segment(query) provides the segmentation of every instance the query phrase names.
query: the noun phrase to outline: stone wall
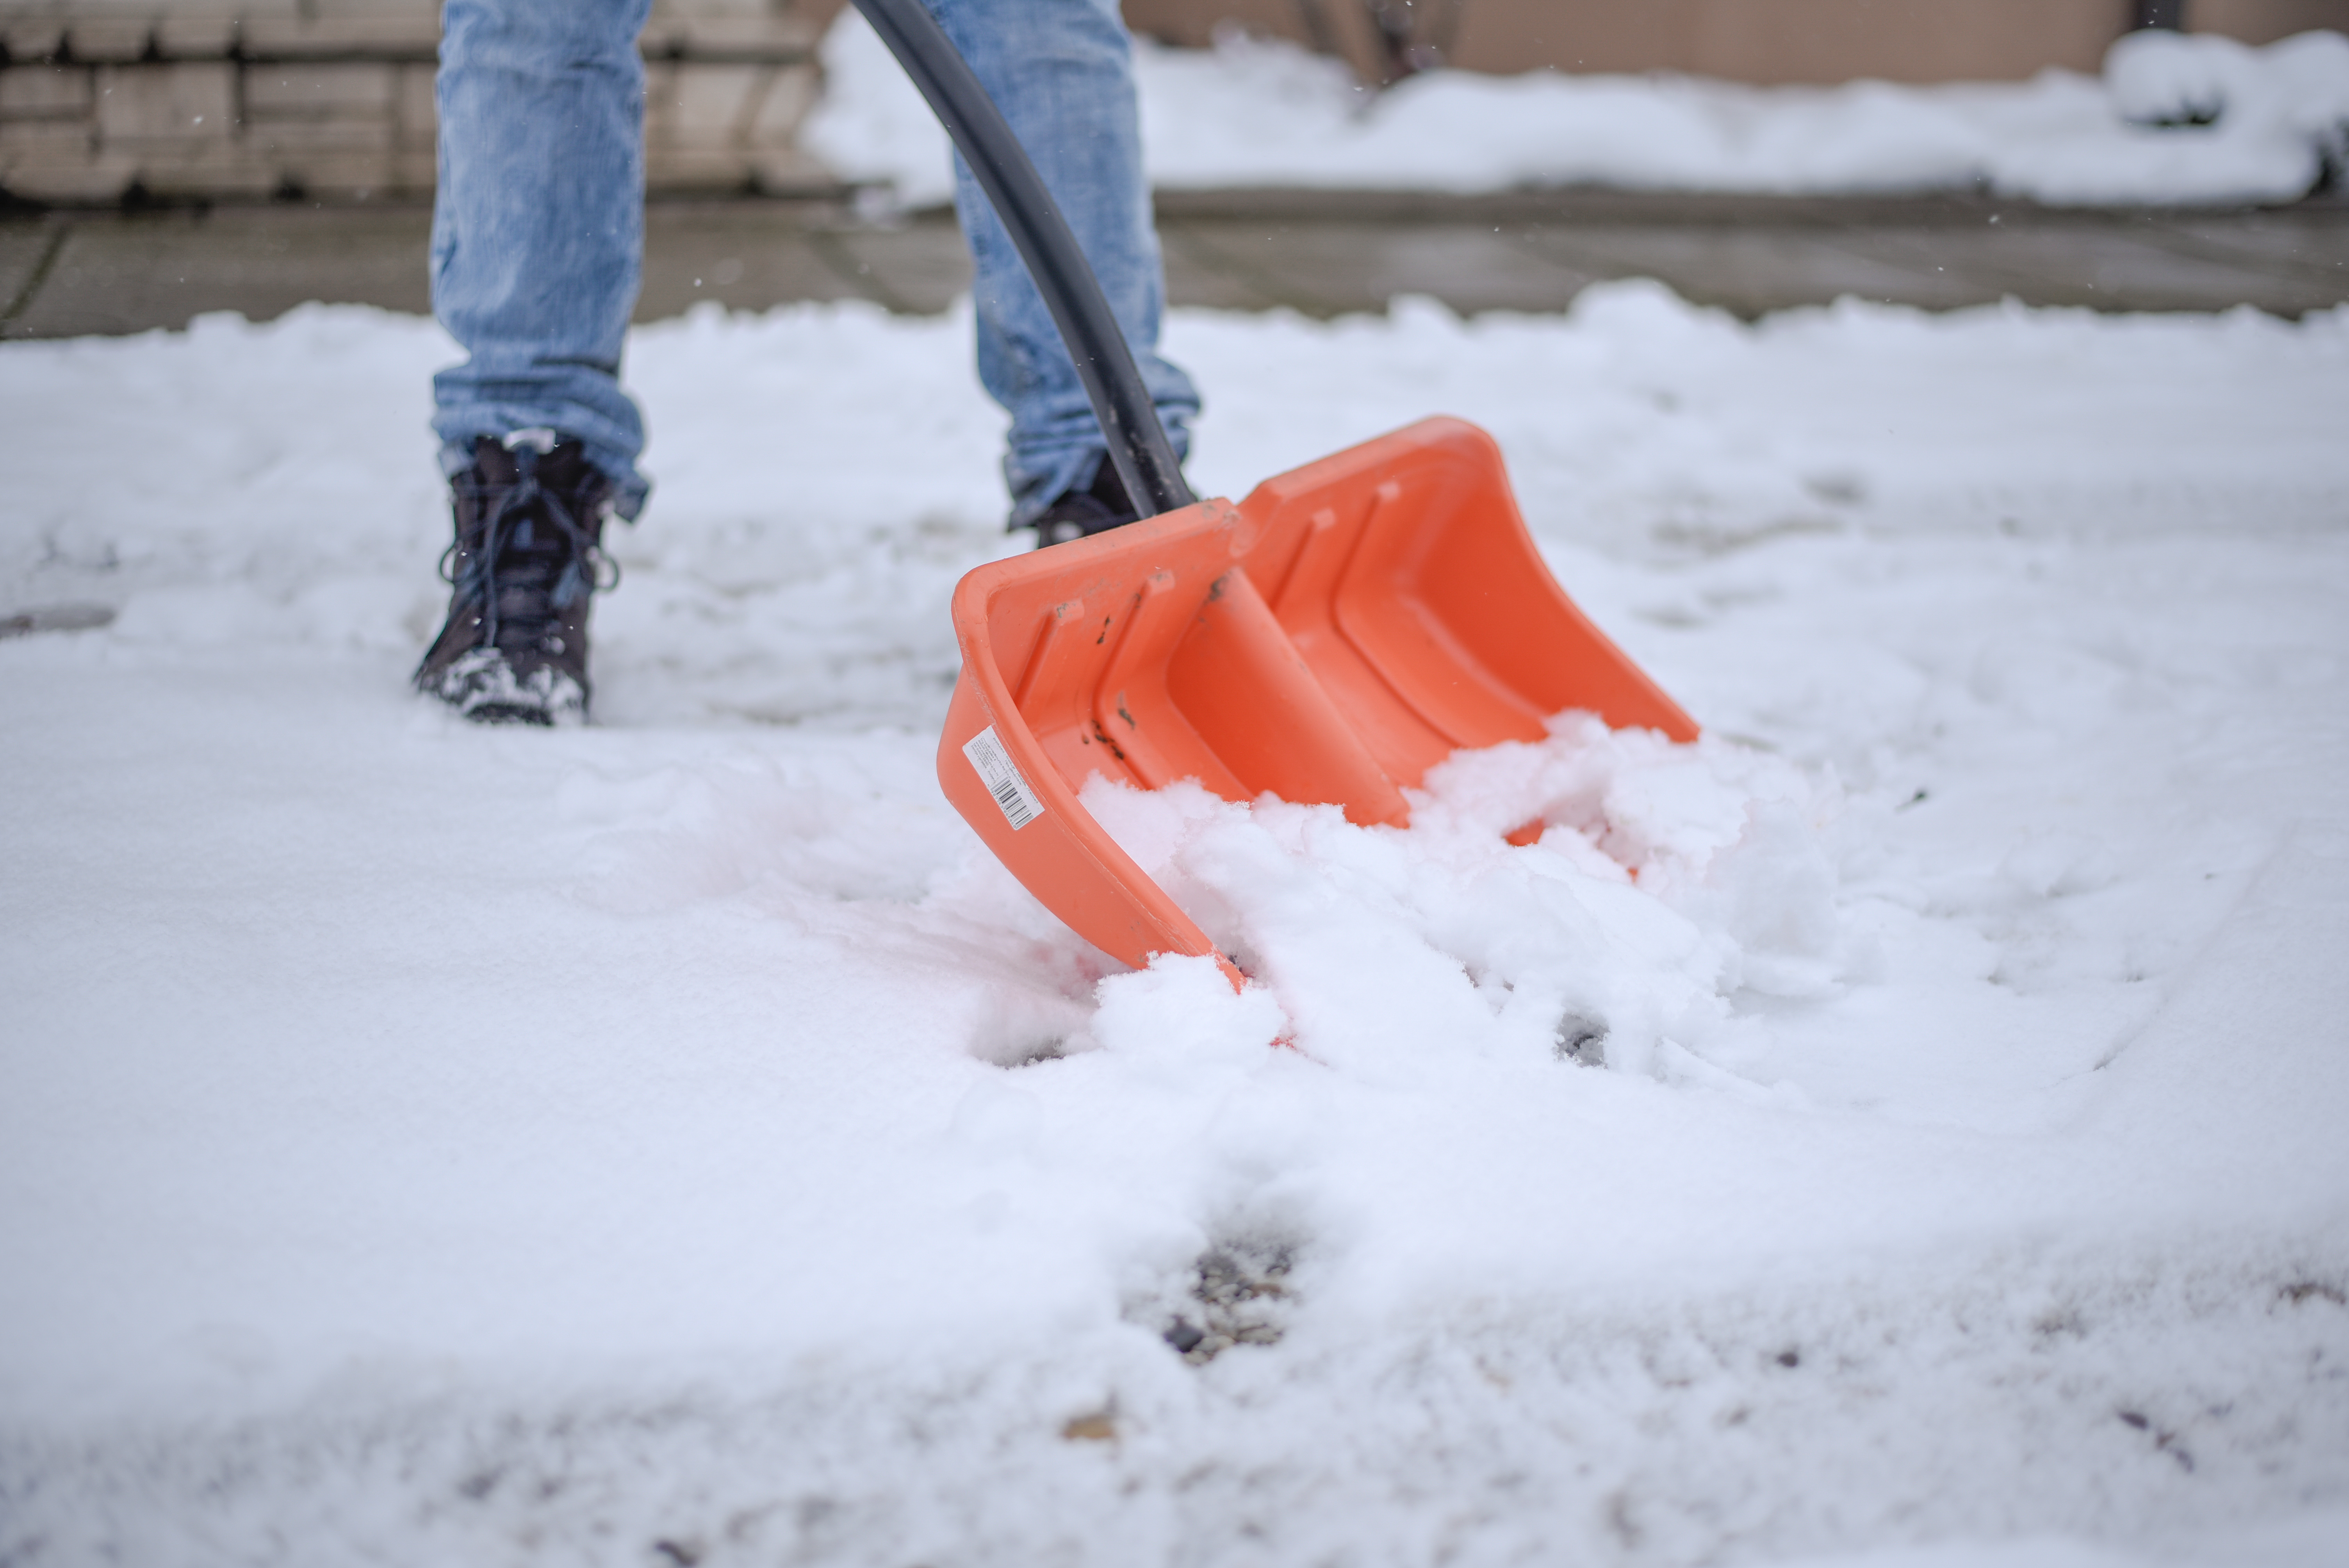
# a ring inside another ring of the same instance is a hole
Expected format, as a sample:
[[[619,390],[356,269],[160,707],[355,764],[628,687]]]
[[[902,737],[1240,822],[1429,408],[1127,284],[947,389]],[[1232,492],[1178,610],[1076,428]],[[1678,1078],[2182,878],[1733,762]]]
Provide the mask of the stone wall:
[[[16,200],[59,203],[293,198],[343,201],[424,197],[433,187],[439,0],[68,0],[65,3],[0,5],[0,188]],[[832,188],[832,178],[794,149],[796,128],[818,92],[813,46],[829,14],[758,0],[660,0],[640,45],[647,65],[647,185],[658,193],[798,192]]]

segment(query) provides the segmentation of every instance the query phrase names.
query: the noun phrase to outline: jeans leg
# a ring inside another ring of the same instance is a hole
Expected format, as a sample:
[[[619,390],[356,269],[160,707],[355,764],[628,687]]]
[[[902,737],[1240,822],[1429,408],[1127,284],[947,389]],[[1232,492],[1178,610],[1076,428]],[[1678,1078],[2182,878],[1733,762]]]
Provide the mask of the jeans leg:
[[[1117,0],[926,0],[1026,148],[1099,278],[1178,455],[1188,455],[1189,427],[1200,401],[1188,376],[1156,353],[1164,295],[1163,268],[1143,166],[1129,36],[1118,15]],[[1091,483],[1105,449],[1095,418],[1059,332],[1009,237],[959,155],[956,156],[957,208],[974,260],[978,368],[983,386],[1013,417],[1004,469],[1013,500],[1012,526],[1025,524],[1064,491]]]
[[[621,515],[634,517],[647,489],[634,467],[645,439],[640,412],[617,381],[623,340],[639,287],[643,235],[643,68],[635,45],[652,0],[447,0],[438,80],[439,177],[430,249],[435,315],[469,354],[466,362],[436,375],[434,430],[443,442],[444,460],[469,461],[472,439],[541,426],[581,438],[592,461],[612,478]]]

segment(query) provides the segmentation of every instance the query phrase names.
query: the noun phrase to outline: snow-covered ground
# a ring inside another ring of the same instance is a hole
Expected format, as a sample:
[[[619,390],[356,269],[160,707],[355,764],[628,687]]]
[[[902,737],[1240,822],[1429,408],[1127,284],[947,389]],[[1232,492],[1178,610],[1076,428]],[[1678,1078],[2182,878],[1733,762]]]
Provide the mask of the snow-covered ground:
[[[1174,316],[1170,345],[1210,392],[1194,477],[1221,492],[1437,409],[1493,428],[1560,579],[1709,728],[1695,748],[1588,732],[1454,763],[1404,831],[1353,830],[1327,810],[1095,793],[1098,809],[1268,982],[1237,998],[1196,962],[1113,975],[997,869],[936,793],[931,748],[956,661],[944,606],[957,573],[1000,552],[994,415],[968,370],[968,318],[893,319],[857,304],[673,321],[634,340],[658,488],[597,617],[598,726],[559,733],[469,729],[406,694],[436,614],[444,509],[422,424],[447,342],[429,323],[345,307],[134,338],[1,346],[0,612],[96,603],[113,623],[0,644],[0,1563],[1675,1563],[2324,1564],[2349,1562],[2349,319],[1833,308],[1741,325],[1637,284],[1594,287],[1562,318]],[[1537,809],[1555,825],[1535,848],[1498,838]]]
[[[1759,88],[1685,77],[1424,74],[1380,95],[1360,87],[1342,65],[1286,43],[1234,36],[1211,51],[1139,46],[1137,67],[1149,176],[1160,189],[1323,187],[1475,191],[1588,183],[1649,189],[1807,194],[1973,189],[2059,204],[2288,202],[2349,163],[2349,37],[2315,31],[2257,49],[2218,36],[2145,31],[2116,43],[2100,78],[2052,69],[2025,83],[1960,83],[1923,88],[1863,80],[1832,88]],[[824,42],[827,94],[802,130],[802,142],[844,177],[889,183],[909,205],[942,202],[950,193],[946,138],[862,16],[847,10]]]

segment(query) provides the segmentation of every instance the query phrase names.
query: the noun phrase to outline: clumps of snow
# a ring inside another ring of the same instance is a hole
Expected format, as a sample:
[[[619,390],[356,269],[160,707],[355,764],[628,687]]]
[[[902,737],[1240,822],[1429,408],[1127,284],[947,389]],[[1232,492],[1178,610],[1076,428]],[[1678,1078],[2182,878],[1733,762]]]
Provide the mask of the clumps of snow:
[[[2338,170],[2349,134],[2349,37],[2329,31],[2307,32],[2259,49],[2220,36],[2191,36],[2163,29],[2147,29],[2126,35],[2108,53],[2103,76],[2116,112],[2131,124],[2168,129],[2228,126],[2239,136],[2256,127],[2311,144]]]
[[[1145,970],[1102,980],[1098,988],[1099,1007],[1092,1021],[1092,1041],[1146,1070],[1194,1076],[1221,1066],[1250,1068],[1260,1050],[1279,1037],[1287,1022],[1268,993],[1254,989],[1235,994],[1211,959],[1160,954]]]
[[[1675,747],[1650,731],[1612,732],[1590,715],[1565,715],[1549,739],[1461,753],[1431,771],[1408,829],[1353,826],[1335,806],[1228,802],[1191,783],[1147,793],[1094,776],[1081,802],[1235,960],[1278,996],[1293,1042],[1311,1058],[1393,1081],[1413,1080],[1431,1053],[1525,1061],[1593,1060],[1654,1078],[1708,1077],[1702,1049],[1736,1033],[1731,999],[1748,989],[1771,996],[1821,999],[1837,994],[1852,953],[1835,911],[1838,879],[1827,840],[1840,800],[1834,781],[1726,740]],[[1150,975],[1102,980],[1103,1018],[1122,1007],[1129,986],[1167,987],[1156,967]],[[1536,828],[1538,841],[1513,845],[1505,835]],[[1268,1018],[1257,1024],[1260,1041],[1280,1032]]]
[[[1210,50],[1176,50],[1138,39],[1135,57],[1149,179],[1160,189],[1314,187],[1476,191],[1589,183],[1646,189],[1820,194],[1988,188],[2002,195],[2063,204],[2277,202],[2305,195],[2342,157],[2349,118],[2349,38],[2315,31],[2257,49],[2221,36],[2151,31],[2127,35],[2110,51],[2101,78],[2051,69],[2026,82],[1907,86],[1863,79],[1834,88],[1755,88],[1687,77],[1428,72],[1373,95],[1340,64],[1286,42],[1229,35]],[[846,11],[822,46],[828,88],[802,131],[803,143],[844,178],[889,184],[907,205],[936,205],[951,193],[946,137],[861,15]]]

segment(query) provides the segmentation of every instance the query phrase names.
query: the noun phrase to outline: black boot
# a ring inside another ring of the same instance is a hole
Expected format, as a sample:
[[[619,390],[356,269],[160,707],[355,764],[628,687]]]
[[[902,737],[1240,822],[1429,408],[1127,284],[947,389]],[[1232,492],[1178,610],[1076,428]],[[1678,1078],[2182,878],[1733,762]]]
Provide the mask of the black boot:
[[[583,445],[544,430],[524,430],[501,442],[486,437],[475,439],[472,464],[451,480],[455,538],[440,568],[453,591],[444,626],[414,676],[415,686],[478,722],[550,725],[584,723],[589,701],[586,626],[592,592],[616,584],[618,573],[600,551],[600,534],[611,500],[611,483],[587,460]]]
[[[1089,488],[1067,491],[1051,502],[1033,522],[1038,531],[1038,549],[1090,536],[1137,521],[1138,511],[1130,500],[1114,465],[1104,456]]]

